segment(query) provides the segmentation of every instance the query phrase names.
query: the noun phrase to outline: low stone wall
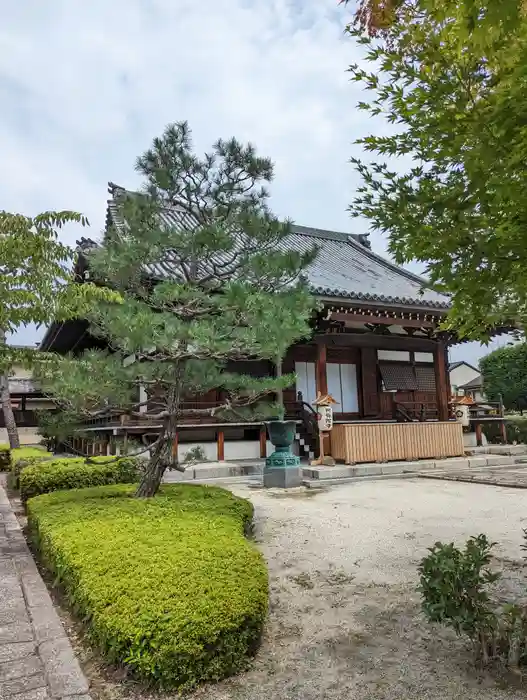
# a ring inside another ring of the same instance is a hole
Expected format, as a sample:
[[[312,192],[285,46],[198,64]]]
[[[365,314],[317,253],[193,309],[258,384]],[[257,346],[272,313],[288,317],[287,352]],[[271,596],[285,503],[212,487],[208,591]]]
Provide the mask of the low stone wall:
[[[38,428],[34,427],[19,427],[18,430],[21,445],[26,445],[39,444],[41,440],[41,436],[38,431]],[[8,443],[9,441],[6,429],[4,428],[0,428],[0,443]]]

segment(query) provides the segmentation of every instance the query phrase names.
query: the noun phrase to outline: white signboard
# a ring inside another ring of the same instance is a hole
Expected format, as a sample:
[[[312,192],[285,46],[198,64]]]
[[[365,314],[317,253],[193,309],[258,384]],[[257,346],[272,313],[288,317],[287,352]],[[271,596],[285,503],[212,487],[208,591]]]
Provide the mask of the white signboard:
[[[331,406],[317,406],[318,420],[318,427],[321,432],[326,432],[331,430],[333,426],[333,410]]]

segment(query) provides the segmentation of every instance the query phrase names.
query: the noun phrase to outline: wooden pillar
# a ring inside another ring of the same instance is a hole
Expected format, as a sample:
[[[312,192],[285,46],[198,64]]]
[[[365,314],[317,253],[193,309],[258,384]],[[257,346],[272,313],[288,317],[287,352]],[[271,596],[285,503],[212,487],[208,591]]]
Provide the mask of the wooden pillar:
[[[327,361],[327,347],[325,343],[319,342],[317,345],[317,351],[315,372],[316,386],[316,390],[323,395],[328,394],[327,375],[326,363]]]
[[[224,431],[221,429],[217,431],[217,461],[224,461],[225,457],[224,452]]]
[[[260,426],[260,458],[265,459],[267,456],[267,430],[265,425]]]
[[[177,432],[176,432],[172,445],[172,457],[177,459],[178,455],[178,451],[179,437]]]
[[[361,382],[362,400],[363,416],[378,416],[380,412],[380,394],[378,378],[377,361],[377,349],[373,348],[361,348],[360,354],[361,360],[361,370],[360,374]]]
[[[449,388],[449,381],[446,364],[446,345],[443,341],[439,340],[434,353],[434,364],[436,387],[437,402],[438,408],[438,419],[441,421],[447,421],[449,418],[449,405],[450,401]]]
[[[327,345],[323,342],[317,342],[317,352],[315,370],[316,390],[322,395],[328,394],[327,373]],[[325,455],[331,455],[331,433],[320,433],[320,456]]]
[[[507,444],[507,433],[506,424],[504,420],[500,425],[500,431],[503,444]]]

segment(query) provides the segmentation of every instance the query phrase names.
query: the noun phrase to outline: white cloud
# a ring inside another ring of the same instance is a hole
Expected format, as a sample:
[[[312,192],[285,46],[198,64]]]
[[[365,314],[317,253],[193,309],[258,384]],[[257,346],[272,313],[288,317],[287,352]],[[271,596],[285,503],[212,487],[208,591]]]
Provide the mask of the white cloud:
[[[233,136],[253,142],[261,153],[273,157],[277,176],[272,190],[274,210],[303,224],[348,230],[365,227],[349,219],[346,209],[353,191],[354,173],[348,161],[352,151],[351,142],[365,126],[362,115],[355,110],[358,88],[347,79],[346,66],[356,58],[356,48],[342,32],[350,14],[334,0],[177,0],[91,0],[53,0],[49,3],[29,0],[6,4],[0,27],[0,147],[4,163],[0,173],[1,208],[30,214],[46,208],[73,208],[89,215],[96,236],[104,224],[107,180],[134,186],[133,160],[170,121],[189,120],[199,151],[205,151],[216,138]],[[71,244],[81,232],[68,230],[64,236]]]
[[[358,84],[350,82],[345,68],[360,57],[359,49],[342,33],[351,13],[335,0],[118,0],[49,0],[26,0],[19,3],[4,3],[0,28],[0,151],[2,155],[0,208],[32,214],[44,209],[72,208],[84,212],[92,221],[91,235],[99,235],[104,223],[107,180],[134,187],[137,181],[133,168],[135,159],[168,122],[186,119],[191,125],[198,150],[204,151],[220,136],[252,141],[261,153],[272,157],[277,166],[271,199],[276,212],[302,224],[351,231],[366,231],[366,224],[350,219],[346,210],[358,181],[348,159],[360,150],[351,143],[372,128],[371,122],[354,107],[362,97]],[[31,342],[41,334],[29,328],[17,334],[17,342]],[[67,229],[64,237],[72,244],[82,231]],[[374,234],[373,247],[382,253],[386,242]]]
[[[265,3],[247,0],[125,0],[103,1],[57,0],[44,4],[32,0],[5,8],[0,33],[0,87],[3,109],[0,119],[0,143],[6,164],[0,176],[4,208],[27,211],[62,206],[82,208],[99,228],[103,222],[107,180],[134,184],[133,160],[170,121],[188,119],[200,150],[205,150],[218,136],[233,136],[254,142],[260,151],[276,160],[276,175],[273,198],[276,211],[305,224],[350,229],[358,227],[345,212],[351,197],[354,174],[348,162],[362,116],[355,109],[358,89],[349,82],[345,68],[354,58],[355,46],[342,32],[350,14],[334,0],[274,0]]]

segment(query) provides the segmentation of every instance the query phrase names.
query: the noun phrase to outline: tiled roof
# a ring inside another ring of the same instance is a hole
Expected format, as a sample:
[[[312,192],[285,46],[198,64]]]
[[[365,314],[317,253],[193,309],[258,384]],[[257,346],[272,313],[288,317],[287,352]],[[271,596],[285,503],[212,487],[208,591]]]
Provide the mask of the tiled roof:
[[[477,372],[480,372],[477,368],[470,364],[465,361],[457,361],[449,364],[449,371],[451,371],[459,367],[460,366],[464,365],[472,369]]]
[[[475,389],[479,388],[483,386],[483,379],[481,374],[473,379],[466,383],[460,386],[459,388],[464,389]]]
[[[308,281],[314,293],[319,296],[352,301],[380,302],[386,304],[445,309],[449,307],[449,298],[426,287],[426,281],[381,257],[370,250],[366,236],[343,233],[302,226],[293,225],[292,234],[282,241],[282,248],[307,252],[316,245],[319,251],[316,259],[306,271]],[[182,229],[194,226],[193,217],[172,207],[163,211],[162,219],[165,224]],[[174,274],[175,270],[169,258],[149,267],[149,272],[155,276],[166,277]],[[115,199],[108,201],[107,226],[113,223],[117,227],[122,228]],[[109,190],[113,195],[123,190],[110,182]]]

